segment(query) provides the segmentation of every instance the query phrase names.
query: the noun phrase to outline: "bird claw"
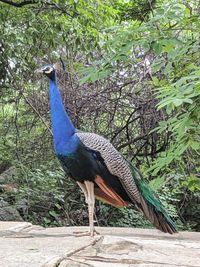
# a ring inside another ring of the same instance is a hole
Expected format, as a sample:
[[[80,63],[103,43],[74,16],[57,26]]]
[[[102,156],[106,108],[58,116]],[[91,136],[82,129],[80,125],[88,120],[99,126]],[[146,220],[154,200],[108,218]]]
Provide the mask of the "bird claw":
[[[93,232],[87,231],[74,231],[73,233],[75,236],[76,237],[89,236],[94,237],[92,236],[100,235],[100,233],[95,230]]]

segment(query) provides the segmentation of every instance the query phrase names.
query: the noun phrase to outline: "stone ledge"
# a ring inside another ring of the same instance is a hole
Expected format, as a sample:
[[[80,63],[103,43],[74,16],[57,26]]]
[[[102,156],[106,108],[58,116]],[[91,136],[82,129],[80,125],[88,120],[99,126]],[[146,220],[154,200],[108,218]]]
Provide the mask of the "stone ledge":
[[[74,237],[73,231],[85,231],[88,227],[65,227],[45,228],[25,222],[0,222],[0,267],[82,267],[90,266],[99,267],[131,267],[136,266],[143,267],[148,266],[163,267],[178,267],[200,267],[200,233],[188,232],[182,232],[178,234],[172,235],[165,234],[155,229],[148,229],[126,228],[97,227],[97,231],[101,234],[93,238],[89,237]]]

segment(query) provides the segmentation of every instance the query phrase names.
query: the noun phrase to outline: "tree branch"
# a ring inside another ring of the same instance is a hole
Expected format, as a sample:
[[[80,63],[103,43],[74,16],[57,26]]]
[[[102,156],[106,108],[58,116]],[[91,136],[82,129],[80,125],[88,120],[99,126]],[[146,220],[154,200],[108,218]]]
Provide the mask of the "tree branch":
[[[26,5],[35,4],[39,3],[38,2],[38,0],[26,0],[22,2],[19,2],[19,3],[8,0],[0,0],[0,2],[10,5],[15,7],[20,8]]]
[[[56,10],[60,11],[60,12],[69,16],[72,17],[75,15],[80,15],[75,10],[71,9],[71,11],[69,8],[69,11],[73,12],[73,15],[72,15],[64,8],[55,3],[51,3],[47,1],[31,0],[25,0],[22,2],[17,3],[13,1],[9,0],[0,0],[0,2],[13,6],[19,8],[21,8],[27,5],[38,4],[40,3],[45,5],[45,7],[49,7]]]
[[[119,150],[134,143],[139,140],[143,140],[141,139],[145,140],[148,135],[149,134],[145,134],[145,135],[138,136],[131,140],[123,144],[118,146],[117,149]]]

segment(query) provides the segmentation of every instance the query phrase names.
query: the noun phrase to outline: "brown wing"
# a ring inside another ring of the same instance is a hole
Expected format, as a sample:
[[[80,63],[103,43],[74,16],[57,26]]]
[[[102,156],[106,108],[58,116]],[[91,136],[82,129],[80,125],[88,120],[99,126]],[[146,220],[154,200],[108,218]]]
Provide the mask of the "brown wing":
[[[125,202],[112,188],[107,185],[101,176],[97,175],[95,179],[95,183],[99,186],[97,187],[95,187],[95,191],[94,192],[97,199],[99,199],[104,202],[112,205],[116,207],[124,207],[128,205],[128,202]]]

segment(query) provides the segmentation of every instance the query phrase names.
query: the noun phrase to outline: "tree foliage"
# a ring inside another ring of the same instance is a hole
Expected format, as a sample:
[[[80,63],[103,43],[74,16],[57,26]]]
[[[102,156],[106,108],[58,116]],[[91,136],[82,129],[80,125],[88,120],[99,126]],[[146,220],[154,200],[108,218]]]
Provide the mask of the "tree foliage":
[[[58,73],[58,79],[64,102],[77,128],[102,134],[107,138],[148,177],[149,184],[160,196],[172,215],[176,216],[179,225],[185,229],[200,229],[199,190],[199,150],[200,146],[199,127],[200,105],[199,26],[200,6],[199,1],[172,0],[168,1],[128,1],[123,0],[107,1],[103,0],[75,1],[21,1],[1,0],[0,19],[0,55],[1,59],[0,70],[1,101],[0,116],[0,174],[14,165],[17,173],[7,182],[13,184],[15,191],[2,186],[1,198],[5,199],[17,206],[24,219],[48,225],[77,224],[85,224],[87,219],[85,206],[83,199],[75,185],[65,177],[58,164],[52,151],[47,85],[47,81],[33,72],[44,63],[58,61],[61,56],[66,65],[66,70]],[[128,209],[118,210],[99,203],[96,211],[100,225],[146,226],[136,212]]]

